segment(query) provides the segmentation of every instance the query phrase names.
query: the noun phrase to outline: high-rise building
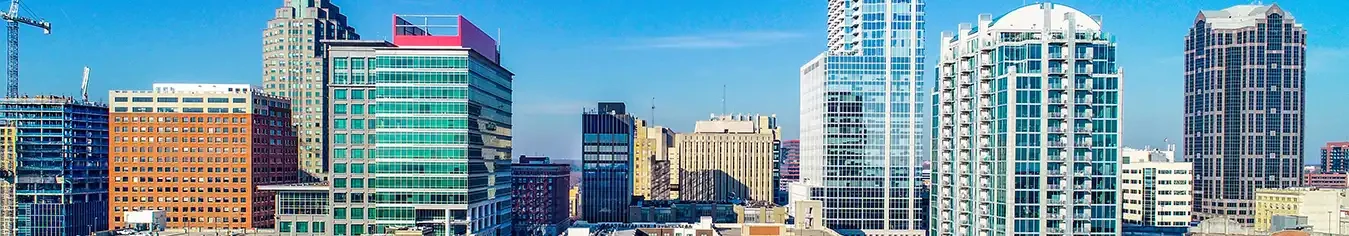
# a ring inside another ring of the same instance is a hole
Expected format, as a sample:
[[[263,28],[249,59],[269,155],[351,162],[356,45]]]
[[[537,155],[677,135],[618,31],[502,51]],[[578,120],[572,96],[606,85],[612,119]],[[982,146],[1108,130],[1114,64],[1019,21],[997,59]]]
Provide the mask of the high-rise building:
[[[800,140],[786,140],[781,142],[781,149],[780,153],[781,157],[781,176],[779,185],[779,189],[785,191],[789,183],[793,183],[800,180]]]
[[[654,125],[645,120],[634,119],[636,134],[634,139],[633,184],[633,195],[650,200],[670,199],[670,171],[668,149],[673,146],[675,132],[668,128]]]
[[[26,96],[0,99],[0,119],[7,121],[17,129],[16,158],[17,162],[15,195],[17,200],[16,219],[17,236],[39,235],[87,235],[107,228],[108,204],[108,109],[106,105],[67,97],[51,96]]]
[[[1183,234],[1188,229],[1191,218],[1190,212],[1192,197],[1193,164],[1186,162],[1176,162],[1167,157],[1174,156],[1174,146],[1168,146],[1167,150],[1153,149],[1149,148],[1137,149],[1123,147],[1121,152],[1125,155],[1121,158],[1123,165],[1120,176],[1121,183],[1120,196],[1124,227],[1123,232],[1128,233],[1167,232],[1173,234]]]
[[[17,130],[12,123],[0,119],[0,236],[13,236],[18,232],[15,223],[17,219],[16,211],[17,205],[15,193],[16,182],[17,154]]]
[[[582,176],[580,214],[582,220],[593,223],[606,222],[626,222],[628,215],[627,210],[633,195],[633,176],[632,163],[634,159],[633,145],[636,128],[633,117],[627,114],[625,104],[620,102],[600,102],[594,110],[584,111],[582,115]]]
[[[322,40],[333,39],[359,39],[359,36],[351,26],[347,25],[347,19],[330,0],[284,0],[284,5],[276,9],[274,18],[269,20],[263,34],[263,83],[265,92],[273,95],[291,99],[294,126],[298,128],[300,164],[307,180],[323,179],[326,174],[327,158],[323,150],[324,145],[325,99],[324,79],[327,75]]]
[[[1115,63],[1115,42],[1111,35],[1103,30],[1099,16],[1090,16],[1066,5],[1038,3],[1021,7],[996,18],[987,14],[979,15],[977,25],[961,24],[956,32],[943,32],[938,84],[934,97],[934,112],[932,178],[933,183],[931,229],[934,235],[960,235],[1069,234],[1120,235],[1119,188],[1120,87],[1122,72]]]
[[[144,210],[160,210],[166,212],[168,228],[243,229],[273,227],[275,205],[273,192],[256,190],[262,185],[295,183],[299,182],[295,131],[291,124],[290,101],[278,96],[266,94],[260,89],[247,84],[178,84],[156,83],[151,90],[115,90],[109,92],[112,110],[110,114],[109,209],[105,219],[111,227],[120,228],[127,225],[123,218],[125,212]]]
[[[869,1],[865,0],[829,0],[828,4],[827,49],[800,68],[801,144],[801,183],[810,188],[808,198],[824,202],[825,225],[845,235],[877,234],[898,235],[916,235],[925,233],[920,214],[917,174],[918,165],[925,159],[923,150],[926,121],[923,109],[924,31],[926,6],[924,0]]]
[[[777,191],[773,176],[773,162],[779,155],[781,132],[777,125],[776,116],[730,115],[719,115],[707,120],[696,121],[694,132],[675,134],[675,146],[678,150],[680,163],[675,169],[680,172],[680,201],[721,201],[772,202]]]
[[[513,182],[513,197],[514,201],[513,210],[514,217],[513,224],[513,235],[561,235],[569,225],[569,218],[568,189],[570,174],[570,165],[549,163],[548,157],[534,158],[521,156],[520,162],[512,166]]]
[[[394,15],[392,41],[325,40],[328,70],[327,99],[328,154],[332,164],[330,176],[333,208],[332,235],[351,235],[380,233],[393,226],[430,226],[437,235],[509,235],[511,228],[511,101],[513,74],[499,64],[496,41],[463,17],[455,15],[409,16]]]
[[[1342,142],[1327,142],[1325,146],[1321,148],[1321,171],[1328,173],[1349,173],[1349,142],[1340,141]]]
[[[1184,158],[1195,164],[1194,214],[1201,219],[1226,216],[1246,226],[1253,225],[1255,188],[1279,188],[1296,186],[1301,182],[1304,146],[1304,103],[1306,31],[1290,14],[1276,5],[1239,5],[1220,10],[1204,10],[1199,13],[1185,39]]]

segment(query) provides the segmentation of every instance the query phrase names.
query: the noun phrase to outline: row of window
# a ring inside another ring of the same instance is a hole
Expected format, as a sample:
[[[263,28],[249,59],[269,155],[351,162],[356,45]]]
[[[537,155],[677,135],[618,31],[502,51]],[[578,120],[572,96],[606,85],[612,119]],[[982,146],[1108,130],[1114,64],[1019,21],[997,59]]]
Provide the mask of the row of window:
[[[232,124],[247,124],[251,119],[244,118],[208,117],[195,117],[191,116],[175,117],[159,117],[137,116],[115,116],[110,119],[115,122],[119,123],[123,122],[138,123],[153,123],[157,124],[172,123],[209,123]]]
[[[244,163],[247,159],[239,157],[162,157],[112,157],[113,163],[158,163],[171,162],[194,163]],[[167,167],[158,167],[161,168],[169,168]]]
[[[138,197],[129,197],[124,196],[120,197],[112,197],[114,202],[129,202],[136,203],[134,202],[156,203],[179,203],[183,202],[212,203],[247,203],[246,199],[242,198],[206,197],[153,197],[146,196]],[[211,193],[224,193],[222,192],[216,191]]]
[[[381,162],[383,163],[371,164],[369,167],[369,173],[400,174],[467,174],[467,163],[420,162],[414,163],[392,162]],[[333,173],[339,174],[348,173],[358,174],[366,172],[366,165],[359,163],[337,163],[333,165]]]
[[[247,103],[247,98],[222,98],[182,97],[181,99],[178,97],[131,97],[129,100],[132,102],[150,102],[173,103],[181,102],[186,103]],[[129,97],[113,97],[114,102],[127,102]]]

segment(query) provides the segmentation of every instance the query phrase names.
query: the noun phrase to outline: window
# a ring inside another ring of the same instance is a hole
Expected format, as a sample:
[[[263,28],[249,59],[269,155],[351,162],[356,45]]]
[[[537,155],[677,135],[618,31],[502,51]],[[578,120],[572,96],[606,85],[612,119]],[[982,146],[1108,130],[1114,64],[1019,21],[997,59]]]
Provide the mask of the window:
[[[203,102],[203,98],[192,98],[188,97],[190,98],[182,98],[182,102],[187,103],[201,103]]]
[[[347,114],[347,105],[345,104],[337,104],[333,106],[333,110],[334,114]]]
[[[207,102],[210,103],[229,103],[229,98],[207,98]]]
[[[283,221],[279,223],[279,231],[282,232],[291,232],[292,230],[292,222],[284,221]]]
[[[131,101],[134,102],[152,102],[153,100],[153,98],[149,97],[132,97]]]
[[[244,98],[233,98],[232,101],[232,103],[246,103],[246,99]]]
[[[332,94],[334,98],[334,99],[343,100],[347,99],[347,91],[349,90],[343,89],[335,89]]]
[[[128,98],[126,97],[114,97],[113,101],[114,100],[116,102],[127,102],[128,100]]]
[[[346,119],[334,119],[333,122],[333,129],[347,129],[347,125],[348,123]]]
[[[159,97],[155,99],[158,102],[167,102],[171,103],[178,102],[178,98],[176,97]]]

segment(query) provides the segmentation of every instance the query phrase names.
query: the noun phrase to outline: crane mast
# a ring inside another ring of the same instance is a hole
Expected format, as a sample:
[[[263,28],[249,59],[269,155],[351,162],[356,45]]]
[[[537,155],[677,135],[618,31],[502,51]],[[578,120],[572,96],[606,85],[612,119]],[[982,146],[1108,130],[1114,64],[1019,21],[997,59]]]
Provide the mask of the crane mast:
[[[19,31],[20,23],[43,29],[45,34],[50,34],[51,26],[49,22],[41,19],[36,20],[19,15],[20,0],[11,0],[9,10],[3,14],[0,14],[0,18],[3,18],[7,24],[8,37],[7,41],[8,49],[7,80],[8,78],[7,97],[18,97],[19,59]]]
[[[83,68],[83,77],[81,85],[82,100],[84,101],[88,101],[88,94],[87,87],[88,85],[90,68],[86,66],[86,67]]]

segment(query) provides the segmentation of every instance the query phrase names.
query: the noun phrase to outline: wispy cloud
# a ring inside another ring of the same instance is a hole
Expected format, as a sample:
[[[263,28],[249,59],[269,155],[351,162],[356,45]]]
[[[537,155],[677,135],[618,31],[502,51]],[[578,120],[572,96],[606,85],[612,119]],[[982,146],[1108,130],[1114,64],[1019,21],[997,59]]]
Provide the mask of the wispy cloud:
[[[663,48],[668,49],[695,49],[718,48],[734,48],[768,44],[790,39],[798,38],[804,36],[804,34],[794,32],[780,31],[748,31],[744,32],[698,34],[642,38],[635,39],[628,48],[635,49]]]

